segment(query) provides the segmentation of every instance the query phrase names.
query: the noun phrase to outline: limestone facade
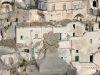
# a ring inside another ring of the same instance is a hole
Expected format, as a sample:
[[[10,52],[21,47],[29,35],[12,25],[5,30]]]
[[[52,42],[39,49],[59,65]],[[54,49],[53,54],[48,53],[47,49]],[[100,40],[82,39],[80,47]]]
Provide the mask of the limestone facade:
[[[45,26],[35,26],[31,24],[31,26],[27,25],[25,26],[21,26],[21,25],[17,27],[16,31],[17,35],[16,43],[22,43],[28,46],[29,50],[30,49],[30,45],[32,41],[32,47],[34,47],[35,58],[36,57],[37,59],[38,53],[37,55],[38,50],[42,48],[43,44],[38,42],[42,42],[43,40],[43,35],[44,33],[48,33],[49,31],[53,31],[55,33],[59,33],[59,35],[58,39],[60,40],[59,45],[58,52],[59,50],[59,57],[61,58],[69,64],[72,63],[74,67],[78,68],[77,69],[77,73],[82,74],[80,75],[84,74],[82,75],[89,74],[91,74],[97,71],[95,70],[98,69],[99,64],[97,63],[99,63],[96,58],[98,56],[98,53],[96,53],[97,55],[92,55],[100,49],[98,49],[99,47],[100,40],[99,36],[100,38],[99,32],[100,32],[99,28],[99,24],[94,22],[91,22],[90,26],[87,31],[86,28],[86,24],[87,22],[72,21],[68,23],[67,22],[64,26],[60,21],[57,25],[53,26],[49,24]],[[93,70],[89,69],[87,70],[83,67],[94,67],[94,69]],[[34,44],[38,43],[36,47],[35,48]],[[84,71],[88,71],[90,72],[85,72],[85,74]],[[42,52],[41,50],[40,53]],[[78,55],[78,60],[77,58]],[[88,65],[91,64],[90,66]],[[27,34],[24,34],[25,33]]]

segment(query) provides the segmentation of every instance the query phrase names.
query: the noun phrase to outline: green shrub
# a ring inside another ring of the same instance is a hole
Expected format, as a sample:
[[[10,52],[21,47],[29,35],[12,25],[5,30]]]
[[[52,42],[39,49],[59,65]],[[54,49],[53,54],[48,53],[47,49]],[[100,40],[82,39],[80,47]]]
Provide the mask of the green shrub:
[[[23,62],[27,62],[24,58],[23,61]]]
[[[97,14],[100,18],[100,9],[98,9]]]
[[[86,22],[85,26],[87,27],[88,25]]]

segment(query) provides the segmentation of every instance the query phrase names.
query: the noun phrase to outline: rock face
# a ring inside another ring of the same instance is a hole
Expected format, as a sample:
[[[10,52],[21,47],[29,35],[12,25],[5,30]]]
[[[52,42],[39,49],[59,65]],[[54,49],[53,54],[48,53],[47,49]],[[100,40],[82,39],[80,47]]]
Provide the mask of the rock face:
[[[57,48],[59,47],[58,42],[59,44],[58,35],[57,33],[49,32],[48,34],[44,34],[44,49],[46,50],[45,53],[44,57],[36,61],[37,66],[40,72],[43,73],[52,74],[56,74],[54,73],[62,75],[66,73],[68,69],[68,64],[60,58],[59,59],[58,52]]]

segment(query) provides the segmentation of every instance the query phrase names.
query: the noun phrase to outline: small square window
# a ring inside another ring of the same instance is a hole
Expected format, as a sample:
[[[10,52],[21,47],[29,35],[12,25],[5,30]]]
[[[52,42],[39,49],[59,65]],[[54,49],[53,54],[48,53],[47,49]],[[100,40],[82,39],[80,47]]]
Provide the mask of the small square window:
[[[78,50],[76,50],[76,53],[78,53]]]

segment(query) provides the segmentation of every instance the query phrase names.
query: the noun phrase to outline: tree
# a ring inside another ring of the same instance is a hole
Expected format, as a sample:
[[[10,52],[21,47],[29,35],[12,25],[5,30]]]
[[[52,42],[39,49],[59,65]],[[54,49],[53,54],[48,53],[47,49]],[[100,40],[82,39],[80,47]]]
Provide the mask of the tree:
[[[85,27],[86,25],[85,30],[88,30],[88,24],[86,22]]]
[[[100,9],[97,10],[97,14],[100,18]]]
[[[97,17],[100,17],[100,8],[99,10],[98,8],[96,17],[95,22],[97,22]]]
[[[14,2],[11,2],[12,7],[14,4]]]

